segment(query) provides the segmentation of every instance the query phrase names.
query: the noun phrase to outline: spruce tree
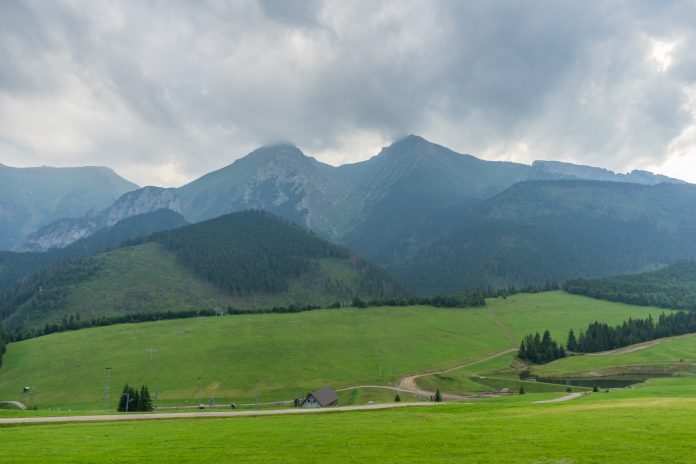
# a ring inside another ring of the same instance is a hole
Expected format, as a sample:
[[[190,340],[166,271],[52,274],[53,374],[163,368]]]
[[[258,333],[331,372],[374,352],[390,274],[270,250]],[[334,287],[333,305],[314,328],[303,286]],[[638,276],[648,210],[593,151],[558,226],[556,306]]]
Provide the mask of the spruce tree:
[[[394,401],[397,402],[401,402],[401,400],[399,392],[397,391]]]
[[[117,411],[121,412],[125,412],[126,410],[126,406],[128,399],[129,388],[128,384],[126,384],[123,389],[119,401],[117,409]]]
[[[520,396],[521,395],[526,393],[523,385],[520,385],[519,392]]]
[[[434,399],[435,402],[440,402],[442,401],[442,397],[439,388],[435,390],[436,391]]]
[[[141,388],[139,397],[140,401],[140,406],[139,411],[153,411],[153,405],[151,397],[149,393],[149,388],[144,384]]]
[[[570,329],[567,340],[567,345],[566,343],[567,350],[573,352],[577,351],[577,340],[574,333],[572,329]]]

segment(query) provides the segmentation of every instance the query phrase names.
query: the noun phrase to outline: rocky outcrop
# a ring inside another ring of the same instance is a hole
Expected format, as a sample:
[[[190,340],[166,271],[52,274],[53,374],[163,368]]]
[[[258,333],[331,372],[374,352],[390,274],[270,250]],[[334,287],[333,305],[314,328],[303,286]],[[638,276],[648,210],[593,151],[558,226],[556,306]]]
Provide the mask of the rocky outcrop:
[[[98,213],[91,212],[82,218],[72,218],[55,221],[41,228],[32,234],[15,251],[45,251],[52,248],[62,248],[80,239],[87,237],[100,230],[114,225],[125,219],[133,216],[152,212],[161,209],[169,209],[181,214],[181,205],[175,189],[152,187],[146,187],[125,194],[118,199],[112,206]]]

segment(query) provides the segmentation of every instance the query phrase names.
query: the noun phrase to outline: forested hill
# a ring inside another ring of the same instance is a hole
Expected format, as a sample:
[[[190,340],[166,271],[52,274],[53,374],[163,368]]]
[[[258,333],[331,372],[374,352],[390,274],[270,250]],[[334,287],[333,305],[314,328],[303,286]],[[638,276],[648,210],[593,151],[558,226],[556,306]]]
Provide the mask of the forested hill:
[[[247,295],[259,293],[275,293],[287,291],[292,280],[319,271],[316,261],[322,259],[331,259],[349,262],[366,277],[361,283],[361,293],[376,295],[395,287],[386,273],[363,261],[345,249],[322,239],[291,222],[261,211],[247,211],[227,215],[179,229],[157,233],[148,239],[163,245],[176,256],[181,263],[200,277],[226,292],[235,295]]]
[[[264,212],[246,211],[156,234],[131,242],[126,246],[77,261],[72,261],[52,266],[22,281],[0,294],[0,319],[11,332],[27,334],[70,320],[85,321],[148,313],[206,311],[222,312],[226,310],[317,305],[325,306],[358,298],[367,299],[403,295],[403,288],[381,270],[341,247],[322,240],[299,226]]]
[[[672,184],[644,185],[615,182],[577,181],[529,181],[518,183],[500,194],[474,207],[453,214],[462,224],[405,263],[387,269],[422,293],[444,293],[470,288],[539,285],[547,281],[560,282],[579,277],[591,278],[608,276],[648,269],[686,259],[696,259],[696,242],[693,238],[696,227],[696,186]]]
[[[149,235],[162,230],[168,230],[188,224],[181,215],[168,209],[161,209],[153,212],[134,216],[125,219],[88,237],[79,240],[63,248],[54,248],[44,252],[27,252],[21,253],[5,251],[0,251],[0,293],[11,287],[19,280],[57,263],[83,258],[118,247],[126,241]]]
[[[696,310],[696,261],[682,261],[660,269],[650,272],[598,279],[577,279],[569,281],[564,285],[564,289],[570,293],[578,294],[596,298],[632,304],[678,309]]]

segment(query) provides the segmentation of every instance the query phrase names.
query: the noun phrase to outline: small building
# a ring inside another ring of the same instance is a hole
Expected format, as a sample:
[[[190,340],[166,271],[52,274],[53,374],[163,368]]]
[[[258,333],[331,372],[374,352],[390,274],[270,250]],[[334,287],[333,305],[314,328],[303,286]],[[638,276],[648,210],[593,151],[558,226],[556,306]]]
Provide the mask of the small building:
[[[301,402],[300,407],[305,408],[313,408],[324,407],[337,406],[338,402],[338,398],[335,392],[330,387],[324,387],[307,394],[306,398]]]

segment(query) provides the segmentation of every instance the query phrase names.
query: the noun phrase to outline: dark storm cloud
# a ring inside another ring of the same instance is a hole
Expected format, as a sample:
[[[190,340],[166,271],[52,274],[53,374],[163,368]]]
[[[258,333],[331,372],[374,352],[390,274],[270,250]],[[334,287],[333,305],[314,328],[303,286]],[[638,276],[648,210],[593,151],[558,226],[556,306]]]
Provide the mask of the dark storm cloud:
[[[323,160],[334,163],[365,158],[394,137],[416,132],[460,151],[527,162],[536,159],[562,159],[619,169],[688,166],[696,140],[696,37],[691,19],[696,17],[694,1],[636,2],[506,1],[502,2],[416,1],[370,2],[261,0],[257,2],[4,2],[0,3],[0,159],[7,164],[107,164],[141,183],[176,183],[228,163],[260,144],[287,139]]]

